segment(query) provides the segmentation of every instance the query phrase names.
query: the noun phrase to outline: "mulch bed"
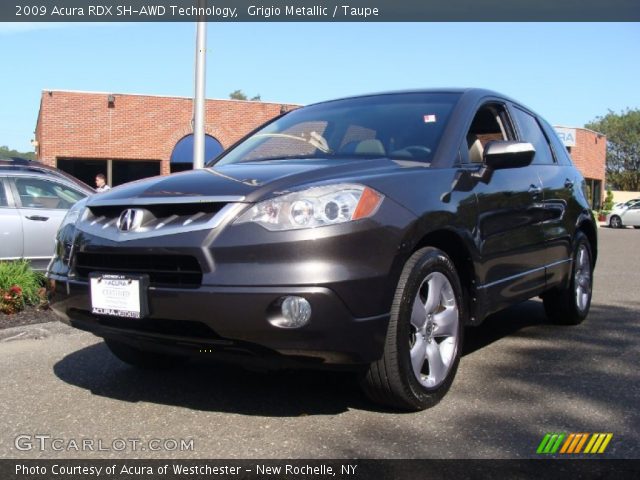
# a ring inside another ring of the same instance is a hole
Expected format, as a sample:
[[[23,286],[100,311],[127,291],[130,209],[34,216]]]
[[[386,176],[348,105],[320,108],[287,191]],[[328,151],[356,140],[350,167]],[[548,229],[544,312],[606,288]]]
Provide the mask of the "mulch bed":
[[[0,329],[10,328],[18,326],[42,323],[49,322],[57,320],[57,318],[51,309],[38,309],[32,306],[27,306],[25,309],[18,313],[7,315],[0,312]]]

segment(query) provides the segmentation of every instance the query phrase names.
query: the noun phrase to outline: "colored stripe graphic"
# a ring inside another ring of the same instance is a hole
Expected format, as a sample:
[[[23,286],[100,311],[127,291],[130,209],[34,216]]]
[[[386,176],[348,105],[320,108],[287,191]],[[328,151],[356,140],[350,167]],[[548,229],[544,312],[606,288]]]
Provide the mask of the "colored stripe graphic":
[[[559,434],[555,433],[549,433],[545,435],[545,436],[539,446],[538,445],[537,453],[546,454],[552,454],[556,453],[566,435],[563,433]]]
[[[599,453],[603,453],[608,445],[613,435],[610,433],[599,433],[597,434],[593,434],[591,439],[585,450],[585,453],[594,454]]]
[[[567,434],[563,433],[546,433],[537,449],[537,454],[578,454],[582,453],[589,454],[603,454],[613,437],[613,433],[571,433]],[[587,447],[583,450],[585,443]]]

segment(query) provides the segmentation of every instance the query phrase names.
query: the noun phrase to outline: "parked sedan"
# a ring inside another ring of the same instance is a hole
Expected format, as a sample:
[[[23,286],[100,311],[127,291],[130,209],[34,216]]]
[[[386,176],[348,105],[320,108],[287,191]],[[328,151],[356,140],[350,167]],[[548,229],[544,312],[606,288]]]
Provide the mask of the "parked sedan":
[[[38,270],[45,270],[54,253],[54,246],[56,233],[64,217],[71,206],[95,192],[89,186],[57,169],[35,162],[19,159],[0,160],[0,260],[9,260],[23,258],[30,260],[33,267]]]
[[[634,228],[640,228],[640,199],[635,199],[616,206],[607,216],[606,219],[608,225],[612,228],[622,228],[626,226],[634,226]]]
[[[631,199],[625,202],[621,202],[614,204],[613,208],[612,210],[626,205],[630,205],[636,203],[636,202],[640,202],[640,198],[633,198],[635,199]]]
[[[415,411],[435,404],[447,392],[458,368],[465,326],[478,325],[487,315],[532,297],[543,296],[546,313],[556,323],[577,324],[588,315],[597,247],[596,225],[585,195],[586,185],[554,131],[540,116],[513,100],[493,92],[470,89],[377,94],[320,103],[291,111],[256,130],[203,169],[126,184],[77,204],[63,222],[47,276],[58,284],[52,306],[64,322],[104,337],[109,348],[121,360],[139,367],[166,367],[193,356],[240,355],[309,367],[346,366],[359,372],[364,391],[374,402]]]

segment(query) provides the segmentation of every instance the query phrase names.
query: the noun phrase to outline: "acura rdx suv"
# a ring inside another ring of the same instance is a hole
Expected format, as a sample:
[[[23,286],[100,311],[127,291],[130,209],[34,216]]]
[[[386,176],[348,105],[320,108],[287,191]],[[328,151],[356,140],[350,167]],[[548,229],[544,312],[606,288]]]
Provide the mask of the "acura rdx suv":
[[[477,325],[493,312],[540,295],[548,317],[557,323],[578,324],[589,314],[597,249],[596,225],[587,200],[585,183],[550,124],[522,104],[497,93],[476,88],[382,93],[328,101],[293,110],[256,129],[202,169],[127,184],[75,204],[62,223],[47,276],[54,281],[53,308],[64,322],[103,337],[113,354],[138,367],[167,367],[204,352],[250,356],[312,367],[347,366],[356,372],[366,394],[376,402],[401,409],[420,410],[437,403],[449,389],[458,367],[465,326]]]

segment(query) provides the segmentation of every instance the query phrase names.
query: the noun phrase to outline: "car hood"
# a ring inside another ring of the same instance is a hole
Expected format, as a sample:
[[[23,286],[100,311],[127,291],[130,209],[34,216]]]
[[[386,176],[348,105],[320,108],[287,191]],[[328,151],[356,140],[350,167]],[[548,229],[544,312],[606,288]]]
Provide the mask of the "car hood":
[[[171,203],[178,203],[200,201],[241,201],[252,202],[271,193],[284,191],[304,184],[331,180],[340,181],[348,181],[355,176],[359,177],[365,173],[376,174],[408,166],[424,167],[429,165],[418,162],[398,162],[387,159],[328,160],[324,159],[302,160],[280,160],[251,163],[231,164],[218,167],[207,168],[141,180],[122,185],[105,192],[93,196],[89,201],[88,206],[109,205]]]

